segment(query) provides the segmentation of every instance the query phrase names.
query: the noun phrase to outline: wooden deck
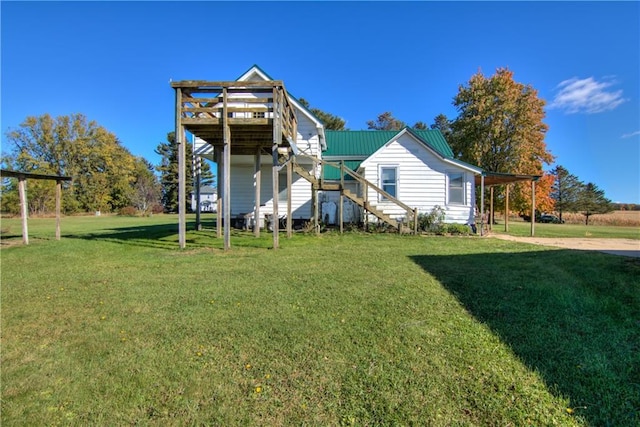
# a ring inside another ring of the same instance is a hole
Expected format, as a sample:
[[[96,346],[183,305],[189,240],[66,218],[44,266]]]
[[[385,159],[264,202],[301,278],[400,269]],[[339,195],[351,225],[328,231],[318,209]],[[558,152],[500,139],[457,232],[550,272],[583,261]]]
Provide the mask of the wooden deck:
[[[224,224],[224,250],[230,249],[230,225],[231,221],[230,200],[230,177],[231,155],[248,154],[256,156],[256,202],[255,215],[259,218],[260,194],[259,189],[260,155],[271,153],[273,160],[273,215],[278,218],[278,171],[281,166],[281,150],[288,157],[297,138],[297,116],[282,81],[211,81],[189,80],[170,83],[175,92],[176,141],[179,148],[178,158],[179,168],[179,244],[182,249],[186,246],[186,183],[185,130],[202,139],[214,147],[214,159],[218,164],[218,194],[222,204],[218,212]],[[274,221],[274,248],[278,248],[278,221]]]
[[[215,147],[224,147],[225,126],[228,126],[231,154],[255,154],[257,148],[270,153],[274,144],[281,146],[289,146],[290,141],[295,141],[297,134],[297,121],[294,109],[290,102],[282,81],[239,82],[179,81],[170,84],[179,93],[178,106],[181,124],[186,130]]]

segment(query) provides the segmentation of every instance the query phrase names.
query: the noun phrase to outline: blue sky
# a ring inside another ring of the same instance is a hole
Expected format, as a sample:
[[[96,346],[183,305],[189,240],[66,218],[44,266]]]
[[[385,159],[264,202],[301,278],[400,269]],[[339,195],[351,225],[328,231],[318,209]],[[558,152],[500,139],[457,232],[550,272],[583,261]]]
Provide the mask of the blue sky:
[[[6,131],[17,127],[28,115],[81,113],[112,131],[132,153],[158,164],[160,159],[153,151],[174,127],[173,93],[168,80],[233,80],[256,63],[275,79],[283,80],[289,92],[316,107],[344,118],[350,129],[366,129],[366,123],[385,111],[410,124],[420,121],[430,124],[439,112],[455,119],[457,112],[451,103],[460,86],[479,70],[491,76],[498,67],[509,67],[518,82],[532,85],[547,102],[547,146],[559,163],[585,182],[595,182],[611,200],[640,204],[640,2],[165,2],[1,2],[1,114],[2,150],[7,150]]]

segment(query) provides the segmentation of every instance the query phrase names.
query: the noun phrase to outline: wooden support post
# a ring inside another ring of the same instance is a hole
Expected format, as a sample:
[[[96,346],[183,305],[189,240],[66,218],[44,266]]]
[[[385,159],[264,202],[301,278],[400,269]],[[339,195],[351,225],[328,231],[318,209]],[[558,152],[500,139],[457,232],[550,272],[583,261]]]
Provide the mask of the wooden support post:
[[[530,234],[533,238],[535,234],[535,213],[536,209],[535,206],[536,202],[535,197],[535,180],[531,180],[531,189],[532,193],[531,198],[532,205],[531,214],[531,230]]]
[[[182,250],[186,245],[186,205],[185,201],[186,183],[185,147],[184,136],[184,131],[181,120],[182,112],[182,92],[181,88],[176,88],[176,110],[175,137],[178,148],[178,201],[179,225],[178,229],[179,235],[179,245]]]
[[[344,213],[343,214],[344,196],[345,185],[344,180],[344,160],[341,160],[340,169],[340,186],[339,209],[339,229],[341,234],[343,233]]]
[[[195,190],[196,212],[196,230],[199,231],[202,229],[201,218],[201,206],[200,202],[201,196],[200,192],[201,180],[201,163],[202,161],[200,157],[194,154],[195,170]]]
[[[255,189],[254,220],[254,224],[253,231],[255,237],[260,237],[260,219],[261,211],[260,213],[261,199],[261,151],[260,147],[256,147],[256,152],[254,156],[254,183]]]
[[[414,235],[417,235],[418,233],[418,208],[414,208],[414,223],[413,225]]]
[[[230,250],[231,205],[230,207],[230,179],[231,157],[231,138],[228,120],[227,95],[227,88],[223,87],[223,110],[222,114],[223,120],[223,167],[224,183],[223,216],[224,238],[224,251]]]
[[[509,189],[510,185],[506,183],[505,190],[505,215],[504,213],[505,219],[505,224],[504,231],[507,232],[509,231],[508,223],[509,221]]]
[[[19,176],[19,195],[20,205],[22,224],[22,231],[23,242],[26,246],[29,244],[28,231],[28,206],[26,190],[26,178],[23,176]]]
[[[312,197],[313,197],[314,211],[314,229],[316,234],[320,234],[319,213],[319,206],[318,193],[318,189],[314,187]]]
[[[56,184],[56,240],[60,240],[61,236],[61,229],[60,225],[61,219],[61,193],[62,181],[57,179]]]
[[[495,216],[494,209],[494,186],[490,186],[490,206],[488,224],[488,229],[492,231],[492,227],[494,220],[494,214]]]
[[[273,240],[273,248],[278,250],[279,244],[279,214],[278,205],[279,191],[278,146],[281,140],[281,127],[282,117],[280,109],[281,105],[279,97],[279,93],[276,87],[273,88],[273,112],[274,116],[273,121],[272,163],[272,187],[273,207],[272,218]]]
[[[368,231],[368,213],[367,211],[369,206],[368,197],[368,187],[365,183],[364,186],[364,195],[363,193],[364,199],[364,205],[363,209],[364,219],[364,225],[365,231]]]
[[[485,194],[484,175],[482,175],[481,178],[481,197],[480,218],[480,236],[484,236],[484,198]]]
[[[222,238],[222,201],[224,190],[224,184],[223,186],[224,178],[224,174],[220,173],[225,169],[224,168],[221,156],[221,151],[219,147],[214,147],[214,156],[216,161],[217,167],[217,188],[216,195],[217,193],[216,204],[216,234],[217,238]]]
[[[292,237],[292,192],[292,168],[291,149],[289,149],[289,160],[286,165],[287,193],[287,220],[286,225],[287,239]]]

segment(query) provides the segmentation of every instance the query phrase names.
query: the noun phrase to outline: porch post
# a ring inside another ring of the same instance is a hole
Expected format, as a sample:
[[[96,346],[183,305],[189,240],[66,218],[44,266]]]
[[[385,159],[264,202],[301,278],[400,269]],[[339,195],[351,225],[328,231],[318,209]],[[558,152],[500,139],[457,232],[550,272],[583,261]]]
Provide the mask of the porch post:
[[[61,236],[60,222],[61,220],[61,186],[62,180],[56,180],[56,240],[60,240]]]
[[[185,200],[186,186],[186,171],[185,158],[184,131],[181,120],[182,92],[181,88],[176,88],[176,110],[175,137],[178,148],[178,192],[179,242],[180,249],[184,249],[186,245],[186,204]]]
[[[253,231],[255,237],[260,237],[260,215],[261,195],[260,197],[261,189],[261,151],[260,147],[256,147],[256,152],[254,156],[254,179],[255,193],[254,216],[254,226]]]
[[[287,238],[292,238],[292,198],[291,194],[292,182],[292,168],[291,149],[289,149],[289,159],[286,165],[287,193],[287,219],[286,226]]]
[[[278,250],[279,244],[279,213],[278,206],[279,190],[278,151],[278,147],[281,137],[281,122],[282,118],[280,112],[280,107],[281,103],[279,99],[279,94],[278,89],[275,85],[273,88],[273,130],[272,153],[272,186],[273,208],[272,216],[273,240],[273,248]]]
[[[509,215],[509,191],[510,185],[506,183],[505,194],[505,226],[504,231],[508,233],[509,227],[508,229]]]
[[[481,197],[480,218],[480,235],[483,236],[484,234],[484,198],[485,184],[484,175],[481,175]]]
[[[216,195],[217,193],[216,202],[216,234],[217,238],[222,238],[222,203],[224,191],[224,165],[222,159],[220,147],[216,146],[214,149],[214,155],[217,166],[217,182]]]
[[[531,188],[532,194],[531,199],[532,203],[531,218],[531,237],[533,237],[535,232],[535,180],[531,180]]]
[[[26,246],[29,244],[28,233],[28,205],[26,191],[26,178],[24,175],[20,175],[18,184],[19,192],[19,196],[21,212],[22,226],[22,232],[23,242]]]
[[[231,224],[230,193],[230,179],[231,151],[230,130],[228,120],[227,97],[227,88],[223,87],[223,110],[222,114],[223,122],[223,167],[224,183],[223,216],[224,238],[224,249],[225,251],[230,249],[230,228]]]
[[[490,186],[490,211],[488,225],[488,229],[492,231],[492,227],[494,220],[494,186]]]
[[[194,155],[195,168],[195,190],[196,212],[196,230],[199,231],[202,229],[201,220],[201,207],[200,202],[201,196],[200,192],[201,180],[201,157]],[[194,140],[194,146],[195,144],[195,138]]]

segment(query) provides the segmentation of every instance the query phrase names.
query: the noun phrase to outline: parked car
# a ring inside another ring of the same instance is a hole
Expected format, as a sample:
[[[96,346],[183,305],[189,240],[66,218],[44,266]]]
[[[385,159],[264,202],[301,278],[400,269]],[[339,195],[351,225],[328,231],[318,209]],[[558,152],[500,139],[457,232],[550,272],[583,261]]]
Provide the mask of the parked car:
[[[564,220],[560,220],[560,218],[554,215],[548,214],[544,214],[539,217],[538,222],[543,223],[554,223],[558,224],[560,223],[564,223]]]

